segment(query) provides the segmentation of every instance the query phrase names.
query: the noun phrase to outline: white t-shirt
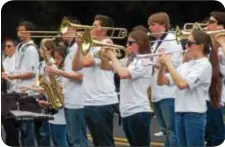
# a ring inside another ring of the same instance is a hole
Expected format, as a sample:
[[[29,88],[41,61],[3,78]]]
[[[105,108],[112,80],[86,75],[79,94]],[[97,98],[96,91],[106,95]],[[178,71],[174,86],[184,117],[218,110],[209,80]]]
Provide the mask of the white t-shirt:
[[[148,98],[147,91],[148,85],[149,87],[150,80],[152,76],[152,67],[150,66],[144,66],[142,62],[142,61],[146,59],[141,59],[137,60],[135,59],[128,65],[128,69],[131,75],[131,79],[121,79],[120,82],[120,112],[122,117],[127,117],[140,112],[151,112],[152,110],[150,107],[150,102]]]
[[[175,87],[167,86],[168,85],[161,86],[157,85],[157,81],[158,71],[160,71],[156,68],[154,68],[153,75],[153,79],[151,84],[152,94],[152,102],[157,102],[164,99],[170,98],[174,98]],[[166,52],[181,51],[182,51],[182,47],[180,43],[176,43],[178,42],[175,40],[173,41],[163,41],[159,46],[155,52],[156,47],[158,43],[159,42],[155,42],[152,47],[152,52],[159,53],[160,49],[162,49]],[[181,52],[177,52],[172,54],[171,58],[175,67],[178,67],[182,62],[182,58],[183,56]],[[176,39],[175,35],[168,33],[164,40]],[[157,59],[159,57],[156,57],[153,59],[157,61]]]
[[[85,101],[85,106],[98,106],[114,104],[118,103],[118,99],[117,94],[115,90],[114,79],[114,75],[113,71],[102,70],[99,66],[101,62],[102,61],[98,58],[94,58],[95,62],[95,65],[91,67],[85,68],[83,68],[83,72],[84,76],[83,81],[84,97]],[[91,55],[93,56],[95,52],[99,51],[102,48],[98,47],[92,47],[90,50]],[[109,40],[107,39],[106,41],[106,39],[102,41],[104,43]]]
[[[3,62],[3,66],[5,70],[5,72],[11,74],[9,73],[14,73],[15,71],[15,62],[16,64],[15,59],[15,54],[10,57],[8,55],[4,60]]]
[[[4,59],[3,64],[4,69],[6,73],[11,74],[15,73],[15,53],[14,55],[10,57],[8,56]],[[10,87],[7,87],[7,91],[10,92],[12,87],[14,86],[12,84],[8,82],[7,85],[8,86]],[[11,81],[14,83],[17,81],[13,80]]]
[[[77,109],[82,108],[84,107],[83,90],[82,85],[82,81],[79,81],[66,78],[62,77],[63,88],[64,94],[64,99],[65,107],[68,108],[74,109],[75,108]],[[75,42],[72,46],[67,48],[68,52],[65,59],[64,64],[64,65],[63,69],[68,72],[72,72],[72,61],[73,57],[75,54],[77,50],[77,45]],[[83,71],[79,71],[77,72],[81,72]]]
[[[225,55],[223,53],[222,48],[219,48],[219,52],[218,55],[219,53],[220,67],[220,71],[222,75],[222,80],[221,78],[222,82],[222,90],[221,101],[224,106],[225,100]]]
[[[24,43],[23,43],[21,47],[18,50],[18,48],[21,44],[18,45],[16,50],[15,57],[16,62],[15,67],[15,73],[21,73],[19,74],[26,72],[31,72],[35,74],[36,71],[38,67],[39,63],[39,55],[36,47],[32,45],[26,46],[28,44],[34,44],[32,40],[29,41]],[[30,86],[34,84],[35,84],[35,78],[30,78],[32,79],[20,79],[16,80],[16,85],[20,87],[23,86]],[[17,91],[18,91],[17,87],[14,87],[14,90]]]
[[[193,112],[202,113],[206,112],[207,109],[206,100],[209,96],[209,88],[211,83],[212,69],[211,63],[209,62],[208,58],[204,57],[199,59],[190,61],[182,64],[177,68],[177,72],[179,72],[184,79],[188,82],[189,88],[188,88],[181,90],[176,87],[175,98],[175,112]],[[167,76],[170,82],[170,86],[175,84],[170,74],[165,75]]]

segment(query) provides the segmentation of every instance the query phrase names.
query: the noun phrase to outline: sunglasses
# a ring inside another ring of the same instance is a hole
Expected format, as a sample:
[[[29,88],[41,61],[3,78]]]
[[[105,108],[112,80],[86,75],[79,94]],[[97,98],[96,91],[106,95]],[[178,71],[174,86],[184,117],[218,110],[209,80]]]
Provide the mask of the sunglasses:
[[[188,40],[186,43],[187,48],[188,47],[192,47],[190,46],[194,44],[199,45],[199,43],[191,41]]]
[[[127,43],[128,46],[131,46],[132,44],[138,42],[134,40],[133,41],[129,40],[128,40]]]
[[[9,48],[13,47],[11,46],[13,45],[7,45],[4,47]]]

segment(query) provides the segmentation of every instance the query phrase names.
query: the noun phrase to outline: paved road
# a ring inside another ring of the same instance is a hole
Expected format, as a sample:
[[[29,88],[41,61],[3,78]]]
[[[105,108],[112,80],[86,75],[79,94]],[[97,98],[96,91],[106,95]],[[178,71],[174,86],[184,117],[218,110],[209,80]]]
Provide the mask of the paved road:
[[[129,144],[125,136],[121,126],[118,125],[118,115],[115,115],[114,120],[114,138],[116,146],[129,146]],[[156,137],[153,135],[154,133],[159,131],[158,125],[157,124],[156,119],[154,116],[151,122],[151,147],[159,147],[164,146],[163,143],[163,137]],[[92,142],[91,136],[88,132],[89,145],[93,147]],[[2,133],[3,140],[4,138],[4,132],[0,132]]]

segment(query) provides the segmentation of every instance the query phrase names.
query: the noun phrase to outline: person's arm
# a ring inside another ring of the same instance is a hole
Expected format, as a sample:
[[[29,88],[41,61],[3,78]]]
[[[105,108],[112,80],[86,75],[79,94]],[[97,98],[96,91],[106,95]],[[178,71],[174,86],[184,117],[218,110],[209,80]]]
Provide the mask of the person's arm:
[[[15,79],[21,79],[25,80],[26,79],[30,79],[34,77],[36,75],[34,73],[28,72],[24,72],[26,73],[18,74],[7,74],[6,77],[12,80]]]
[[[176,86],[180,89],[184,89],[189,87],[187,80],[180,75],[181,74],[177,72],[175,67],[173,65],[169,56],[167,55],[162,55],[162,57],[160,59],[161,63],[165,65],[167,68],[167,69],[171,75],[172,78]],[[168,84],[169,82],[170,81],[166,81],[164,82]]]
[[[24,71],[25,72],[15,74],[11,74],[7,75],[8,78],[12,80],[15,79],[24,79],[22,80],[34,78],[35,74],[35,70],[39,63],[39,55],[36,48],[34,46],[30,46],[25,50],[27,51],[23,54],[25,54],[22,60],[23,60],[22,65],[21,65]]]
[[[112,63],[107,60],[102,60],[101,65],[100,63],[100,68],[104,70],[113,70],[113,68]]]
[[[221,45],[222,53],[223,51],[223,56],[225,56],[225,43],[222,43]]]
[[[80,47],[81,49],[81,46],[79,44],[76,52],[74,56],[73,57],[72,64],[72,68],[74,71],[78,71],[85,67],[89,67],[94,66],[95,62],[94,63],[94,59],[90,54],[89,52],[86,56],[82,55],[81,51]]]
[[[166,69],[165,65],[161,65],[159,70],[157,80],[157,84],[161,86],[164,85],[169,85],[169,81],[167,77],[166,76]]]
[[[76,72],[69,70],[65,71],[57,68],[57,67],[53,65],[51,66],[46,66],[45,68],[46,72],[49,72],[47,73],[52,74],[64,77],[70,79],[74,80],[78,80],[79,81],[83,79],[83,74],[78,72]]]
[[[124,67],[122,67],[116,56],[112,53],[113,55],[111,57],[112,62],[112,66],[114,70],[119,76],[121,79],[130,79],[131,77],[130,70],[129,72],[128,68]]]

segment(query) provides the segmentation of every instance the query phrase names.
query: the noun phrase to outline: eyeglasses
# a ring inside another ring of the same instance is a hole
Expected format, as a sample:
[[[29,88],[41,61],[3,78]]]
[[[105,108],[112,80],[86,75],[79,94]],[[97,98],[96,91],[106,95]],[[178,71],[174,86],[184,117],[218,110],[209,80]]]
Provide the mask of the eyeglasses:
[[[13,47],[11,46],[13,45],[7,45],[4,47],[9,48]]]
[[[132,44],[137,42],[138,41],[132,40],[133,41],[129,40],[127,42],[128,47],[129,46],[133,45]]]
[[[192,44],[196,44],[199,45],[199,43],[187,40],[186,45],[186,47],[191,47]]]

